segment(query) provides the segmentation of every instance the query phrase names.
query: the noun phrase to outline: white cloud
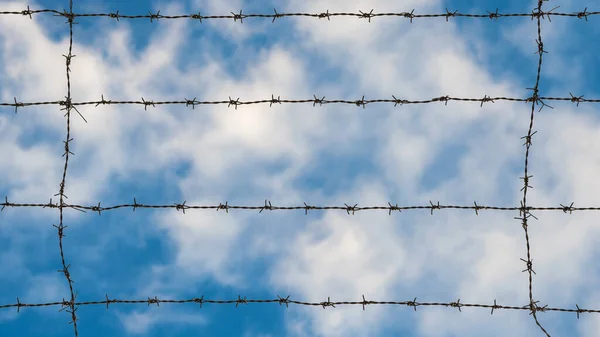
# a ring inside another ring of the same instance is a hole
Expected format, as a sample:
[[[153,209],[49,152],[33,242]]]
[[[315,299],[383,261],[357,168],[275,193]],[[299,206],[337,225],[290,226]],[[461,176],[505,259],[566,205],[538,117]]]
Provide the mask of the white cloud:
[[[173,310],[162,308],[161,309],[153,308],[154,309],[149,309],[144,312],[140,311],[134,311],[131,313],[119,313],[119,318],[126,332],[136,335],[142,334],[146,334],[153,326],[169,324],[172,325],[197,325],[202,326],[206,325],[208,321],[201,314],[190,314],[171,311]]]
[[[254,18],[238,19],[221,20],[209,19],[202,20],[202,25],[207,25],[214,29],[223,38],[227,38],[231,42],[242,43],[250,37],[255,34],[263,32],[271,22]],[[230,0],[226,1],[214,0],[191,0],[190,11],[198,15],[198,11],[203,16],[226,15],[239,15],[241,10],[243,15],[249,13],[264,12],[265,7],[263,1],[258,4],[241,0]],[[200,25],[199,20],[195,20],[194,24]]]
[[[51,302],[55,301],[63,295],[68,293],[68,287],[66,282],[62,273],[54,273],[50,274],[33,275],[30,281],[32,286],[26,296],[29,303],[33,300],[40,301],[37,303]]]

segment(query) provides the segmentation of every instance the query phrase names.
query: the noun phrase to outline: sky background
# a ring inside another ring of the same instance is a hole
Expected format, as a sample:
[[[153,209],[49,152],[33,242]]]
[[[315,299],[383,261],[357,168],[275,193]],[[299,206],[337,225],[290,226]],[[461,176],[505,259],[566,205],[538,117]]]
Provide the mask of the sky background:
[[[87,124],[74,111],[71,117],[71,152],[65,190],[70,204],[107,206],[132,203],[206,205],[263,205],[266,198],[275,206],[321,205],[400,206],[439,204],[517,207],[522,197],[525,148],[521,138],[527,134],[532,103],[501,101],[484,103],[451,101],[417,105],[369,104],[365,108],[349,105],[276,104],[196,106],[88,105],[78,107]],[[522,306],[528,304],[525,239],[518,212],[458,210],[408,210],[388,215],[387,211],[363,211],[350,216],[344,211],[271,211],[158,210],[125,208],[101,213],[65,210],[64,254],[80,301],[119,299],[190,299],[204,295],[206,299],[272,299],[280,296],[309,302],[374,300],[478,303]],[[261,19],[225,20],[112,19],[107,17],[79,17],[74,28],[71,93],[74,102],[107,100],[161,101],[191,99],[253,101],[279,96],[283,99],[386,99],[426,100],[442,96],[481,98],[485,95],[528,98],[538,69],[536,21],[528,17],[480,18],[426,18],[380,17],[368,21],[354,17]],[[271,304],[223,305],[207,304],[114,304],[81,306],[77,312],[79,336],[433,336],[543,336],[527,311],[468,308],[385,306],[288,307]],[[599,206],[600,123],[595,104],[547,101],[553,108],[536,109],[529,161],[530,186],[527,199],[530,206]],[[535,300],[551,307],[600,309],[600,228],[595,211],[537,211],[529,222]],[[0,108],[0,195],[15,203],[47,203],[58,191],[64,163],[65,119],[59,105]],[[68,52],[69,30],[65,18],[43,13],[32,16],[0,15],[0,103],[58,101],[66,96],[65,56]],[[57,209],[7,208],[0,214],[0,304],[52,302],[70,298],[67,282],[62,273],[56,228],[59,220]],[[74,0],[73,12],[170,15],[250,13],[297,12],[373,12],[459,13],[531,13],[538,1],[444,1],[438,0],[376,1],[257,1],[229,0],[181,1]],[[600,32],[597,15],[588,18],[554,17],[542,21],[543,56],[540,96],[599,98],[598,40]],[[0,309],[0,336],[72,336],[71,315],[54,307]],[[551,336],[598,336],[600,315],[548,312],[537,316]],[[68,1],[0,1],[0,11],[68,9]],[[552,0],[542,7],[565,13],[600,10],[590,1]]]

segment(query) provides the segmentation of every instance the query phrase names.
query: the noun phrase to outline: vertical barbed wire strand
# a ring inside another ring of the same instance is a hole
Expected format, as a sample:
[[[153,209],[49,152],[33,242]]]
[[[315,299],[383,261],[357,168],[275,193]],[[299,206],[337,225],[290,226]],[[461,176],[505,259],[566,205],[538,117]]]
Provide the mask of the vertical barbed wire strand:
[[[545,13],[542,10],[542,4],[549,0],[538,0],[537,12],[532,11],[532,19],[536,16],[537,26],[537,33],[538,37],[536,41],[538,45],[538,52],[539,54],[535,86],[530,90],[533,90],[531,111],[528,131],[525,143],[526,149],[525,154],[524,177],[522,177],[524,182],[522,203],[523,209],[521,213],[523,216],[521,220],[525,235],[527,259],[526,263],[528,275],[528,289],[531,313],[537,326],[549,337],[551,336],[540,323],[537,316],[537,311],[545,309],[539,307],[533,298],[533,266],[530,249],[530,240],[528,230],[528,218],[531,215],[527,209],[527,192],[529,187],[529,180],[532,176],[528,176],[528,165],[529,151],[532,144],[531,139],[534,119],[535,107],[539,100],[538,94],[543,54],[544,53],[541,32],[541,19]]]
[[[73,1],[69,1],[69,13],[61,13],[68,19],[69,29],[69,46],[68,55],[63,55],[66,60],[67,94],[64,104],[65,108],[60,110],[66,110],[66,139],[64,142],[64,154],[65,160],[60,189],[58,194],[60,198],[59,205],[59,213],[60,221],[57,227],[58,231],[60,255],[63,269],[58,271],[63,273],[68,283],[70,294],[70,301],[66,302],[63,299],[63,306],[62,310],[67,308],[66,304],[68,304],[67,312],[71,314],[71,322],[73,325],[75,336],[78,337],[77,320],[75,303],[76,297],[73,287],[74,282],[71,277],[69,270],[70,265],[67,265],[65,261],[63,242],[65,225],[64,227],[64,199],[67,198],[65,191],[66,180],[68,165],[69,155],[73,154],[69,149],[69,144],[72,140],[70,137],[70,123],[71,109],[75,108],[71,105],[71,90],[70,71],[71,59],[76,56],[72,54],[73,42],[73,26],[74,22]]]

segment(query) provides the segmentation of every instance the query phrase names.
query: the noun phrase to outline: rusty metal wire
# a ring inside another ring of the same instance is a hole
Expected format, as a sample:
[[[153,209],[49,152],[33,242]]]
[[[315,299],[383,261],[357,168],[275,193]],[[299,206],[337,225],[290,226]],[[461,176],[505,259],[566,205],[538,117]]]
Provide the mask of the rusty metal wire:
[[[541,104],[540,110],[547,105],[543,100],[570,101],[578,104],[583,102],[598,103],[600,99],[587,99],[569,93],[571,97],[547,97],[538,95],[543,53],[547,53],[543,47],[540,21],[548,16],[564,16],[588,20],[588,16],[597,16],[600,12],[587,12],[587,6],[583,11],[575,13],[553,13],[558,6],[546,11],[542,11],[542,4],[549,0],[538,0],[538,6],[529,13],[503,13],[487,11],[487,14],[469,14],[446,10],[444,14],[415,14],[414,9],[409,12],[389,13],[373,13],[373,9],[356,13],[339,12],[307,13],[280,13],[274,8],[274,14],[244,14],[242,10],[237,14],[225,15],[210,15],[192,14],[169,16],[151,12],[147,15],[122,15],[117,13],[74,13],[72,9],[73,1],[69,1],[69,12],[48,9],[36,10],[8,11],[0,11],[0,15],[25,15],[31,19],[34,14],[49,13],[66,18],[69,25],[70,38],[69,51],[65,56],[67,72],[67,95],[64,100],[41,102],[18,102],[14,96],[14,103],[0,103],[0,106],[15,107],[15,115],[19,107],[39,105],[55,105],[64,106],[67,127],[64,148],[65,163],[59,193],[59,203],[36,203],[12,203],[5,197],[1,210],[7,207],[27,207],[58,208],[60,217],[59,225],[54,225],[58,232],[62,269],[58,271],[63,273],[69,285],[70,299],[56,302],[40,303],[21,303],[18,297],[16,304],[0,305],[0,308],[17,308],[18,313],[22,307],[60,306],[70,314],[76,337],[78,336],[76,310],[82,305],[114,304],[118,303],[127,304],[193,303],[230,304],[268,303],[293,304],[312,306],[333,307],[337,305],[362,305],[364,310],[366,305],[389,304],[411,306],[416,311],[416,306],[441,306],[458,308],[475,307],[491,309],[491,314],[496,309],[528,310],[536,324],[546,336],[550,336],[538,320],[537,313],[549,311],[574,312],[579,319],[579,313],[600,313],[597,309],[582,309],[576,304],[576,309],[556,308],[538,305],[533,296],[533,262],[530,251],[531,242],[528,231],[528,219],[533,216],[531,210],[561,210],[567,212],[586,210],[600,210],[600,207],[573,207],[573,201],[569,206],[553,207],[532,207],[527,204],[527,193],[532,176],[528,171],[528,160],[532,136],[538,131],[532,132],[535,106]],[[70,126],[71,110],[75,110],[81,118],[86,119],[75,107],[83,105],[137,104],[145,107],[166,104],[184,104],[188,106],[225,104],[236,109],[239,105],[260,104],[305,103],[320,104],[353,104],[363,108],[372,103],[392,103],[396,105],[442,102],[447,105],[448,101],[464,101],[486,103],[499,100],[532,103],[528,132],[524,137],[526,149],[523,182],[523,198],[519,207],[479,206],[475,201],[473,206],[446,205],[434,204],[419,206],[400,206],[396,205],[359,207],[355,204],[340,206],[311,206],[305,203],[301,206],[274,206],[267,200],[261,206],[239,206],[226,204],[197,206],[175,203],[171,205],[154,205],[138,204],[134,197],[134,204],[124,204],[105,207],[70,204],[66,203],[65,187],[70,150]],[[494,305],[453,302],[417,302],[416,300],[399,302],[387,301],[367,301],[363,294],[362,301],[331,302],[329,296],[326,302],[301,302],[279,297],[275,299],[248,299],[239,297],[235,300],[208,300],[203,297],[184,300],[160,300],[156,297],[145,300],[127,300],[109,299],[107,294],[104,301],[77,302],[72,279],[64,258],[63,241],[64,235],[63,210],[67,208],[78,210],[82,212],[91,211],[98,213],[123,208],[173,208],[184,213],[186,209],[207,209],[224,210],[228,213],[230,209],[257,210],[261,213],[266,210],[304,210],[306,215],[309,210],[341,210],[353,215],[356,211],[377,210],[398,211],[414,209],[429,209],[432,216],[435,209],[474,209],[477,215],[479,210],[519,211],[520,216],[515,218],[521,221],[525,233],[526,259],[521,259],[526,265],[528,276],[529,302],[524,306],[499,306],[494,299]],[[142,96],[141,101],[119,101],[105,100],[103,95],[101,101],[83,102],[73,102],[71,97],[70,64],[73,57],[72,50],[73,28],[75,17],[96,17],[120,19],[138,19],[149,18],[151,22],[160,19],[181,19],[186,18],[195,20],[232,19],[236,22],[251,18],[272,19],[273,24],[277,18],[292,17],[309,17],[321,19],[340,16],[355,17],[371,22],[373,18],[386,17],[405,18],[411,20],[421,18],[445,18],[446,22],[452,17],[487,18],[496,20],[503,17],[530,17],[537,20],[537,52],[539,56],[536,80],[531,97],[523,98],[501,97],[463,98],[444,96],[423,100],[398,99],[393,94],[391,99],[365,100],[364,96],[358,100],[326,100],[324,96],[320,98],[285,100],[280,97],[253,101],[239,101],[240,98],[217,101],[198,101],[185,98],[181,101],[146,101]]]

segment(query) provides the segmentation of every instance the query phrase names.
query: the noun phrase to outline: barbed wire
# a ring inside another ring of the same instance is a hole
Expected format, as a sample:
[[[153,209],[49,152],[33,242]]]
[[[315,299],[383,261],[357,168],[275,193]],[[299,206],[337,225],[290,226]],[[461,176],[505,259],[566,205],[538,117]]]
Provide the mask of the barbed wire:
[[[531,210],[561,210],[565,213],[580,210],[600,210],[600,207],[573,207],[573,201],[570,206],[552,207],[532,207],[527,204],[527,193],[532,175],[528,175],[528,160],[532,136],[538,131],[532,132],[535,106],[541,104],[539,111],[545,106],[553,107],[544,103],[544,100],[569,101],[579,104],[583,102],[598,103],[600,99],[587,99],[569,93],[571,97],[546,97],[538,95],[543,53],[548,53],[544,50],[541,34],[541,19],[553,16],[574,17],[588,21],[588,16],[596,16],[599,12],[587,12],[587,6],[583,11],[574,13],[554,13],[558,6],[548,11],[542,11],[542,5],[546,0],[538,0],[538,6],[529,13],[503,13],[486,11],[488,14],[471,14],[448,10],[443,14],[415,14],[414,9],[409,12],[387,13],[373,13],[373,9],[356,13],[343,12],[305,13],[280,13],[273,9],[274,14],[244,14],[241,9],[239,14],[202,16],[201,13],[169,16],[151,12],[147,15],[122,15],[117,13],[74,13],[72,9],[73,1],[69,2],[69,12],[47,9],[35,10],[9,11],[0,11],[0,14],[30,16],[42,13],[49,13],[66,18],[69,25],[70,38],[69,53],[65,55],[67,72],[67,95],[64,100],[56,101],[23,103],[14,98],[14,103],[0,103],[0,106],[12,106],[17,114],[18,107],[53,104],[64,107],[67,129],[64,151],[65,163],[60,186],[58,203],[37,204],[27,203],[11,203],[5,196],[5,203],[0,203],[2,210],[6,207],[46,207],[59,209],[60,219],[59,225],[54,225],[58,231],[62,269],[58,271],[63,273],[69,285],[71,299],[58,302],[31,304],[21,303],[18,297],[16,304],[0,305],[0,308],[11,308],[34,307],[60,305],[61,309],[70,313],[76,337],[78,336],[76,311],[80,305],[106,304],[121,303],[145,303],[149,304],[172,303],[197,303],[232,304],[266,303],[293,304],[328,307],[338,305],[363,305],[380,304],[391,304],[412,306],[416,310],[416,306],[438,306],[455,307],[460,311],[462,307],[478,307],[496,309],[528,310],[543,333],[550,336],[538,320],[537,313],[549,311],[576,312],[578,319],[580,313],[600,313],[600,310],[582,309],[576,304],[576,309],[553,308],[538,305],[533,296],[533,262],[530,251],[530,240],[528,230],[528,219],[533,216]],[[475,201],[473,206],[443,205],[430,201],[430,205],[401,207],[397,205],[358,207],[358,204],[339,206],[292,206],[274,206],[266,199],[264,206],[238,206],[226,204],[197,206],[175,203],[171,205],[139,205],[134,197],[134,204],[123,204],[106,207],[96,206],[86,206],[66,203],[65,188],[69,156],[74,154],[69,150],[69,145],[73,140],[70,136],[70,114],[73,109],[87,122],[76,106],[86,105],[135,104],[144,105],[144,109],[159,104],[183,104],[187,106],[225,104],[236,109],[240,105],[256,104],[311,103],[315,106],[325,104],[351,104],[364,107],[372,103],[394,103],[394,105],[415,104],[455,101],[465,101],[485,103],[503,100],[532,103],[528,133],[524,136],[526,149],[523,182],[523,197],[520,207],[479,206]],[[266,210],[304,210],[306,215],[309,210],[341,210],[353,215],[356,211],[377,210],[398,211],[412,209],[429,209],[432,216],[435,209],[473,209],[478,216],[478,210],[490,210],[519,211],[519,217],[514,218],[521,221],[525,234],[527,259],[520,259],[525,262],[528,275],[529,304],[523,306],[501,306],[494,301],[493,305],[454,302],[447,303],[406,301],[402,302],[386,302],[368,301],[352,302],[322,302],[300,302],[281,298],[270,300],[249,300],[238,296],[238,300],[205,300],[204,297],[185,300],[160,300],[156,297],[145,300],[111,300],[106,295],[106,301],[77,302],[72,279],[64,258],[63,241],[64,235],[63,210],[67,208],[83,211],[100,212],[123,208],[173,208],[184,213],[186,209],[212,209],[228,211],[232,209],[257,210],[261,213]],[[71,98],[70,79],[70,64],[73,57],[72,49],[74,18],[95,16],[122,19],[138,19],[149,18],[151,22],[161,19],[191,19],[200,21],[214,19],[232,19],[236,22],[251,18],[272,19],[273,24],[277,18],[292,17],[309,17],[321,19],[342,16],[371,20],[378,17],[394,17],[412,20],[419,18],[445,18],[447,23],[451,17],[486,18],[497,20],[502,17],[530,17],[537,20],[538,37],[536,41],[539,55],[536,81],[533,88],[526,88],[533,91],[532,96],[527,98],[497,97],[463,98],[444,96],[418,101],[398,99],[392,94],[392,99],[365,100],[364,96],[359,100],[326,100],[324,95],[320,100],[315,94],[313,99],[295,100],[275,99],[273,94],[271,99],[242,102],[239,98],[220,101],[196,101],[196,99],[180,101],[147,101],[142,97],[142,101],[117,101],[105,100],[102,94],[102,101],[74,103]]]
[[[66,106],[62,110],[66,110],[66,139],[64,142],[64,150],[63,157],[65,157],[64,167],[59,191],[55,196],[59,196],[59,225],[53,225],[57,230],[59,241],[59,245],[62,268],[57,271],[63,273],[67,281],[70,292],[70,298],[69,305],[62,308],[61,311],[65,309],[71,316],[71,321],[68,323],[73,325],[75,337],[78,337],[77,318],[76,312],[78,308],[75,306],[76,294],[73,287],[74,282],[69,271],[70,263],[68,266],[65,261],[63,245],[64,231],[66,227],[63,223],[64,200],[68,198],[65,193],[66,178],[67,174],[69,155],[73,154],[69,148],[69,143],[73,140],[70,136],[70,121],[71,109],[76,109],[72,104],[71,93],[70,70],[71,59],[77,55],[72,54],[73,42],[73,25],[75,24],[72,9],[73,5],[73,1],[69,0],[69,7],[71,15],[67,16],[69,27],[69,49],[67,55],[63,55],[66,60],[67,94],[63,105]],[[81,114],[79,115],[85,120]]]
[[[237,308],[240,304],[269,303],[285,304],[286,308],[291,304],[310,306],[321,306],[324,308],[331,307],[335,308],[338,305],[362,305],[364,310],[366,305],[396,305],[413,307],[415,312],[419,306],[432,306],[455,307],[462,313],[461,307],[487,308],[492,309],[490,313],[492,315],[495,309],[508,310],[530,310],[530,303],[523,306],[511,306],[499,305],[494,298],[494,304],[466,303],[461,303],[460,298],[454,302],[417,302],[417,297],[409,301],[367,301],[362,294],[362,301],[346,301],[332,302],[329,296],[327,301],[317,302],[310,302],[291,300],[289,295],[284,298],[278,295],[276,299],[248,299],[244,296],[238,295],[238,299],[232,300],[215,300],[205,299],[203,294],[200,298],[182,299],[159,299],[157,297],[140,300],[121,300],[114,298],[110,300],[106,293],[104,301],[71,302],[63,300],[54,302],[40,303],[23,303],[17,296],[17,303],[11,304],[0,305],[0,309],[11,308],[17,308],[18,314],[21,308],[26,307],[40,307],[57,306],[68,307],[74,304],[78,306],[87,305],[97,305],[104,304],[108,310],[109,304],[148,304],[148,306],[155,303],[158,307],[162,303],[182,304],[185,303],[198,303],[201,309],[203,304],[236,304]],[[552,311],[569,312],[576,313],[578,320],[581,313],[600,313],[600,309],[590,309],[580,308],[578,304],[575,304],[576,309],[560,308],[544,306],[540,306],[535,301],[536,310],[540,312]]]
[[[27,10],[17,11],[0,11],[0,15],[20,15],[32,17],[33,14],[44,13],[53,13],[57,16],[72,17],[107,17],[117,19],[150,19],[151,22],[161,19],[190,19],[197,20],[202,24],[202,20],[223,19],[238,21],[242,24],[244,19],[253,18],[272,19],[273,24],[277,18],[294,17],[308,17],[321,19],[326,18],[330,21],[331,17],[356,17],[360,19],[366,19],[370,23],[372,18],[383,17],[393,17],[410,19],[411,24],[413,19],[422,18],[445,18],[447,23],[450,17],[487,18],[496,20],[502,17],[531,17],[532,19],[547,16],[550,21],[550,16],[559,16],[574,17],[587,20],[588,16],[592,16],[600,14],[600,12],[587,12],[587,6],[583,11],[572,13],[553,13],[552,11],[558,7],[544,13],[539,7],[530,13],[499,13],[497,8],[493,13],[486,10],[487,14],[479,14],[459,13],[459,10],[449,11],[446,7],[446,13],[432,14],[415,14],[413,9],[409,12],[395,12],[373,13],[373,9],[364,11],[360,10],[357,12],[334,12],[310,13],[297,12],[283,13],[278,12],[275,8],[273,10],[274,14],[262,14],[258,13],[250,14],[244,14],[242,9],[237,13],[231,12],[225,15],[201,15],[201,12],[189,14],[177,15],[161,15],[159,9],[156,14],[151,13],[143,15],[125,15],[119,14],[119,11],[108,13],[76,13],[49,9],[31,10],[28,5]]]
[[[527,209],[527,194],[528,188],[532,188],[529,184],[529,179],[533,177],[528,174],[528,161],[530,146],[532,145],[531,138],[536,132],[532,133],[535,108],[535,99],[538,95],[542,61],[542,57],[544,52],[541,34],[541,22],[542,12],[541,8],[545,0],[538,0],[537,14],[537,26],[538,38],[537,40],[539,57],[537,71],[536,81],[534,87],[529,89],[533,91],[531,112],[528,133],[525,137],[526,141],[524,145],[526,146],[524,172],[524,176],[520,178],[523,179],[524,185],[522,189],[523,193],[523,200],[520,202],[524,209],[518,213],[523,218],[514,218],[522,221],[522,228],[524,229],[526,245],[526,250],[527,260],[520,258],[527,266],[523,272],[528,271],[528,287],[530,312],[537,326],[549,337],[550,335],[537,319],[537,312],[541,310],[536,304],[533,297],[533,287],[532,274],[534,274],[533,267],[533,263],[530,251],[530,240],[528,232],[528,219],[530,215]]]
[[[573,207],[574,201],[568,206],[560,204],[560,207],[536,207],[530,206],[526,207],[522,206],[518,207],[506,207],[479,205],[475,201],[474,206],[456,205],[440,205],[439,201],[435,204],[429,200],[430,205],[400,206],[398,204],[392,205],[389,201],[387,206],[369,206],[359,207],[358,204],[344,204],[344,206],[320,206],[310,205],[304,202],[304,206],[273,206],[270,200],[265,200],[264,205],[259,206],[243,205],[229,205],[227,201],[216,205],[187,205],[185,200],[183,203],[175,203],[167,205],[151,205],[138,203],[136,197],[133,204],[124,204],[102,207],[100,202],[94,206],[89,206],[63,203],[62,208],[69,208],[84,212],[88,210],[99,213],[124,208],[132,208],[133,211],[138,208],[163,209],[168,208],[182,211],[185,215],[185,210],[193,209],[208,210],[206,209],[223,210],[228,213],[230,209],[251,210],[257,210],[261,213],[266,210],[270,211],[281,210],[289,211],[292,210],[304,210],[307,215],[308,211],[317,210],[335,210],[346,211],[349,215],[359,211],[374,210],[387,210],[391,216],[392,211],[397,211],[417,209],[429,209],[432,216],[434,210],[449,209],[465,209],[474,210],[477,216],[480,210],[493,210],[526,212],[534,217],[530,212],[532,210],[540,210],[545,211],[552,210],[572,214],[573,211],[596,210],[600,210],[600,207]],[[29,207],[56,208],[60,207],[58,203],[53,203],[51,198],[47,204],[37,203],[13,203],[8,201],[8,197],[5,197],[5,201],[0,204],[0,211],[3,211],[5,207]]]
[[[312,103],[314,107],[318,105],[329,104],[347,104],[354,105],[365,108],[367,104],[378,103],[393,103],[395,107],[399,105],[410,104],[424,104],[436,102],[444,102],[446,106],[449,101],[479,102],[481,108],[485,102],[494,103],[501,100],[530,103],[541,104],[540,111],[545,106],[554,109],[542,100],[569,101],[576,103],[577,108],[580,104],[585,102],[592,103],[600,103],[600,99],[583,99],[584,95],[578,96],[569,93],[571,97],[556,97],[534,96],[526,98],[501,97],[489,97],[486,95],[482,98],[468,98],[452,97],[448,95],[436,97],[426,100],[416,100],[398,99],[394,94],[391,99],[381,99],[365,100],[363,95],[360,100],[345,100],[341,99],[331,100],[326,100],[324,95],[319,99],[315,94],[313,99],[281,99],[279,95],[276,99],[273,94],[271,99],[267,99],[250,101],[240,101],[239,97],[234,100],[230,96],[228,100],[208,101],[197,101],[196,98],[190,100],[186,98],[182,101],[146,101],[142,96],[141,101],[120,101],[106,100],[103,95],[101,101],[70,102],[71,106],[95,105],[96,108],[100,105],[131,104],[144,105],[144,111],[149,106],[155,107],[157,105],[171,105],[184,104],[189,107],[191,105],[194,110],[196,105],[223,105],[227,104],[228,107],[234,106],[236,110],[239,105],[265,104],[268,103],[271,108],[275,104],[286,104]],[[6,106],[15,107],[15,115],[19,107],[33,106],[38,105],[58,105],[63,106],[67,105],[67,101],[24,102],[18,102],[14,96],[14,103],[0,103],[0,106]],[[84,117],[77,111],[82,118]]]

